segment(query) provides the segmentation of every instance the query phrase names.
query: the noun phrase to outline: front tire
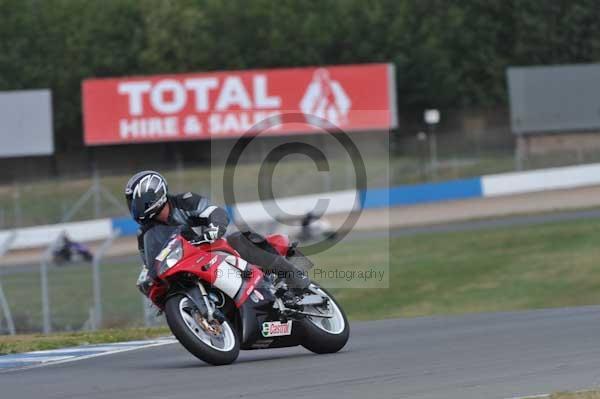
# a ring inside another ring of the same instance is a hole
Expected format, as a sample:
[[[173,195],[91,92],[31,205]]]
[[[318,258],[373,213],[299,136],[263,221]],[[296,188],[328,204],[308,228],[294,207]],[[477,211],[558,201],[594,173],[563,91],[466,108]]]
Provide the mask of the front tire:
[[[304,310],[316,313],[326,313],[331,310],[334,317],[330,319],[320,318],[308,316],[301,321],[304,332],[304,336],[302,342],[302,346],[311,351],[318,354],[335,353],[342,349],[349,339],[350,329],[347,318],[343,310],[335,300],[331,294],[324,289],[313,284],[312,287],[316,293],[327,297],[329,300],[328,308],[322,307],[311,307]]]
[[[240,345],[238,336],[231,326],[231,323],[227,320],[219,324],[221,331],[218,335],[213,331],[212,332],[203,327],[205,319],[198,315],[194,315],[195,305],[184,295],[178,294],[168,299],[165,306],[165,313],[167,322],[171,331],[181,344],[192,354],[201,360],[213,365],[222,365],[229,364],[235,361],[239,355]]]

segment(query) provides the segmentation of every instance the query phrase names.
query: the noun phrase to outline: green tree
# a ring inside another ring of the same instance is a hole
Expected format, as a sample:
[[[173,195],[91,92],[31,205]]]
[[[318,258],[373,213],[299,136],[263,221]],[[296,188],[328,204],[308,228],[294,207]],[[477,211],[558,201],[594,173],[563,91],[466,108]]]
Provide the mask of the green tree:
[[[448,107],[493,106],[506,103],[505,71],[508,66],[600,61],[600,2],[593,0],[452,0],[280,0],[60,0],[0,0],[0,90],[49,87],[53,92],[56,141],[58,152],[82,151],[81,104],[80,83],[86,78],[145,74],[374,62],[391,62],[395,63],[399,108],[404,111],[419,110],[428,106]]]

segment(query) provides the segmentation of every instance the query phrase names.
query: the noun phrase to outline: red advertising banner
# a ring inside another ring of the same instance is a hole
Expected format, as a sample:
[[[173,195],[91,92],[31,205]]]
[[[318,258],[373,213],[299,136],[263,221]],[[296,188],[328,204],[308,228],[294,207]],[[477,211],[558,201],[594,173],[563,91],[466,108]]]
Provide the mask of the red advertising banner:
[[[272,135],[323,132],[314,120],[324,119],[345,131],[389,129],[397,124],[395,97],[394,69],[392,64],[366,64],[360,65],[246,71],[235,71],[85,80],[82,85],[84,128],[84,136],[86,145],[119,144],[181,140],[201,140],[238,137],[256,128],[257,123],[268,119],[270,126],[265,132]],[[303,113],[306,117],[315,116],[306,124],[279,124],[276,119],[283,113]]]

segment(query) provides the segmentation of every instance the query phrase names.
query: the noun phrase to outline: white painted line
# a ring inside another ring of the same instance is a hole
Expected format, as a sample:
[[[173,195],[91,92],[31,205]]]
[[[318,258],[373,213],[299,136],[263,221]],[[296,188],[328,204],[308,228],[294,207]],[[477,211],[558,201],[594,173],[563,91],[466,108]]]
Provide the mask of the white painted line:
[[[46,356],[44,357],[29,357],[4,359],[0,359],[0,364],[5,363],[42,363],[55,361],[59,361],[69,359],[75,356]]]
[[[535,394],[533,395],[529,395],[515,397],[509,398],[506,399],[525,399],[548,398],[552,395],[550,394]]]
[[[156,342],[166,340],[170,340],[174,338],[169,337],[165,337],[163,338],[159,338],[151,340],[139,340],[133,341],[119,342],[104,344],[96,344],[99,346],[129,346],[146,345],[152,342]],[[94,345],[89,345],[85,347],[91,348],[95,347],[94,346]]]
[[[121,349],[126,348],[131,348],[143,346],[139,344],[137,345],[121,345],[109,346],[87,347],[67,348],[63,349],[45,350],[40,351],[28,352],[21,355],[34,354],[41,354],[64,353],[75,353],[73,354],[84,352],[91,352],[95,351],[102,352]]]
[[[67,356],[63,359],[55,361],[51,361],[46,363],[38,363],[31,365],[27,365],[23,367],[14,368],[0,369],[0,373],[5,373],[15,371],[35,368],[67,363],[76,361],[104,356],[114,354],[149,348],[167,345],[179,342],[174,338],[168,338],[164,339],[147,341],[149,344],[142,346],[140,345],[132,347],[119,347],[115,350],[102,352],[81,356]],[[28,358],[27,361],[36,361],[40,358]],[[126,344],[126,342],[122,342],[121,344]]]
[[[509,398],[506,399],[534,399],[545,398],[549,398],[553,395],[551,394],[548,393],[544,394],[538,394],[521,396]],[[582,389],[584,390],[579,390],[571,392],[570,393],[576,394],[587,393],[585,392],[590,392],[590,389]]]

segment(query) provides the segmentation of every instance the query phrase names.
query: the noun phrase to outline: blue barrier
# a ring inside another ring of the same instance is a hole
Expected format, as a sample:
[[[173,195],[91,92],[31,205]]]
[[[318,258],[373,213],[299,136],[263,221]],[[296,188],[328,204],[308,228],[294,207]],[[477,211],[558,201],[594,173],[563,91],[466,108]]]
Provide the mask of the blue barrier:
[[[374,189],[367,190],[365,194],[365,199],[362,205],[363,209],[387,207],[401,205],[409,205],[421,203],[483,197],[481,180],[478,176],[477,178],[411,185],[390,188]]]
[[[119,229],[121,236],[129,236],[136,235],[139,227],[137,223],[128,217],[119,218],[111,219],[112,225],[113,230]],[[226,206],[225,208],[229,217],[231,221],[233,216],[232,207]]]
[[[481,179],[478,177],[476,178],[430,183],[402,186],[390,188],[372,189],[361,192],[360,198],[363,209],[389,207],[403,205],[472,198],[483,197]],[[119,229],[122,235],[135,235],[138,228],[137,224],[130,218],[120,218],[112,220],[113,229]],[[233,208],[227,205],[226,209],[231,220],[233,220]]]
[[[112,226],[113,230],[119,229],[121,236],[127,236],[136,235],[139,226],[135,221],[128,217],[124,217],[122,218],[112,219]]]

